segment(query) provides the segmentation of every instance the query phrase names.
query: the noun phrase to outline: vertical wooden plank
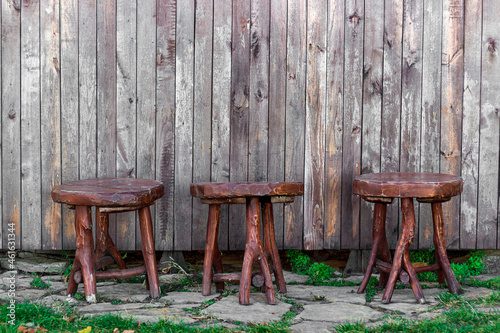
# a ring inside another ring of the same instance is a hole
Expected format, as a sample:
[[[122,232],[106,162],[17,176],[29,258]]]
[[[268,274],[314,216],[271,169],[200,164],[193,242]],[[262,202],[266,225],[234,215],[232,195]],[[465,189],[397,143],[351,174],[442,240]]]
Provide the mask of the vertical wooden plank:
[[[420,142],[421,120],[422,72],[422,39],[423,17],[423,0],[412,0],[405,3],[404,12],[402,75],[402,89],[401,126],[400,171],[405,172],[420,172]],[[419,210],[416,209],[415,218],[417,222],[415,232],[418,236],[418,227]],[[418,237],[411,244],[412,249],[418,248]]]
[[[268,161],[268,106],[269,84],[269,27],[270,9],[268,0],[251,0],[250,44],[251,46],[250,53],[250,77],[249,96],[248,155],[248,181],[267,181]]]
[[[216,9],[213,14],[213,29],[214,33],[213,38],[213,80],[212,103],[212,137],[211,180],[214,182],[228,182],[230,169],[230,132],[231,98],[231,63],[232,59],[231,55],[232,1],[228,0],[214,0],[214,7]],[[222,206],[221,209],[218,245],[220,250],[228,250],[228,206]]]
[[[20,248],[21,240],[21,166],[20,136],[21,102],[21,66],[20,62],[21,54],[21,5],[19,1],[2,1],[2,42],[2,89],[1,93],[2,113],[2,198],[2,231],[3,246],[7,246],[9,230],[13,223],[15,228],[15,237],[16,249]]]
[[[440,169],[442,173],[460,175],[461,152],[463,77],[463,39],[464,35],[463,18],[463,0],[444,0],[443,9],[442,71],[441,128]],[[445,237],[448,248],[456,249],[459,245],[459,220],[460,198],[458,196],[443,205],[443,218],[446,225],[445,230]]]
[[[307,73],[306,90],[305,149],[304,194],[304,235],[303,242],[304,250],[323,249],[324,209],[324,192],[323,185],[324,181],[325,145],[325,112],[326,84],[327,13],[328,3],[322,0],[313,1],[309,0],[307,11]]]
[[[431,172],[435,173],[439,172],[440,129],[441,97],[441,47],[442,25],[442,3],[434,1],[424,1],[423,16],[422,76],[422,109],[420,152],[420,172]],[[418,239],[419,248],[426,249],[433,247],[433,225],[431,205],[425,204],[420,204],[420,215]]]
[[[479,169],[478,217],[477,236],[477,249],[492,249],[497,246],[498,218],[499,163],[500,121],[500,97],[498,93],[500,86],[500,59],[499,55],[500,33],[498,26],[498,13],[500,13],[500,5],[499,1],[483,0],[482,59],[481,113],[479,127],[480,134]]]
[[[116,177],[116,141],[117,99],[116,44],[116,11],[117,9],[115,0],[105,0],[101,1],[97,1],[97,173],[98,177]],[[116,214],[111,214],[109,222],[109,233],[112,239],[116,239]]]
[[[156,124],[156,109],[155,111],[156,84],[156,1],[143,2],[137,8],[137,115],[136,144],[137,142],[136,174],[138,178],[152,179],[156,179],[156,168],[155,164],[156,158],[155,150]],[[135,222],[136,232],[135,249],[141,249],[142,245],[139,228]],[[150,207],[152,216],[156,217],[156,205]],[[158,219],[153,219],[153,222],[157,224]]]
[[[212,99],[212,68],[213,22],[213,1],[196,1],[195,44],[195,67],[194,71],[196,79],[194,82],[194,106],[193,159],[193,182],[206,182],[210,181],[211,175],[211,132],[212,118],[211,111],[212,107],[211,103]],[[192,246],[192,250],[199,250],[204,249],[206,236],[206,228],[208,216],[208,207],[195,199],[193,205]]]
[[[232,67],[232,89],[231,96],[232,100],[231,113],[230,179],[232,182],[243,181],[247,181],[248,170],[249,112],[250,49],[250,1],[233,2],[232,41],[233,58]],[[231,205],[229,208],[229,250],[239,250],[244,249],[245,239],[245,234],[241,231],[243,226],[242,222],[245,215],[245,208],[240,205]]]
[[[403,19],[403,2],[396,0],[388,0],[385,4],[384,50],[383,73],[382,125],[381,134],[381,172],[399,172],[400,127],[401,121],[401,101],[402,51]],[[386,227],[388,244],[390,248],[395,248],[397,243],[398,235],[398,218],[399,214],[398,203],[387,206],[387,220]]]
[[[383,87],[382,80],[384,44],[384,1],[379,0],[370,3],[365,9],[365,29],[363,83],[363,107],[362,154],[361,159],[362,173],[373,173],[380,172],[380,154],[382,107],[382,97]],[[362,200],[360,208],[361,212],[360,221],[360,247],[363,249],[371,249],[372,241],[372,232],[373,210],[374,204]]]
[[[271,0],[270,4],[269,49],[269,121],[268,126],[269,130],[268,153],[268,168],[267,173],[268,181],[279,182],[284,181],[285,151],[285,119],[286,99],[286,45],[287,23],[287,11],[286,2],[278,0]],[[284,217],[284,207],[275,205],[274,209],[274,214],[275,236],[278,249],[283,249]]]
[[[305,122],[306,56],[307,26],[307,9],[305,0],[288,0],[287,58],[286,116],[285,147],[285,181],[304,181]],[[297,197],[293,204],[285,204],[284,223],[284,247],[288,249],[301,249],[303,242],[303,197]]]
[[[137,145],[137,136],[140,132],[140,141],[144,140],[142,133],[147,133],[145,129],[138,131],[136,127],[137,123],[137,46],[137,8],[136,1],[116,0],[116,92],[117,96],[116,105],[117,109],[116,118],[116,177],[137,177],[136,167]],[[116,236],[115,243],[119,250],[135,250],[136,238],[136,212],[127,212],[117,215]]]
[[[62,249],[61,205],[54,203],[50,194],[53,187],[61,183],[61,137],[60,100],[61,96],[60,83],[60,30],[59,14],[60,0],[44,0],[40,2],[41,52],[41,149],[41,164],[42,182],[41,186],[42,212],[41,249]]]
[[[165,187],[165,194],[158,202],[155,230],[155,244],[157,250],[173,250],[173,229],[174,171],[174,136],[175,114],[175,73],[176,33],[176,0],[157,0],[157,29],[156,74],[157,86],[156,95],[156,151],[157,179],[161,180]]]
[[[341,196],[342,146],[343,120],[344,69],[344,1],[335,1],[329,3],[328,14],[328,34],[327,89],[326,122],[325,181],[325,211],[324,244],[325,248],[334,249],[339,249],[341,242],[341,220],[342,216],[341,205],[342,200]]]
[[[346,0],[345,7],[345,76],[344,87],[345,91],[344,98],[344,116],[342,182],[342,248],[348,248],[352,249],[359,248],[359,226],[360,198],[352,194],[352,185],[354,176],[360,174],[361,168],[361,141],[362,97],[363,55],[364,23],[365,19],[364,10],[364,2],[360,0]]]
[[[460,220],[460,249],[475,249],[476,245],[478,184],[479,140],[479,127],[481,100],[481,49],[482,39],[480,38],[482,31],[482,1],[476,0],[466,0],[464,9],[465,11],[464,16],[465,20],[464,27],[464,80],[462,134],[462,158],[461,165],[463,184],[463,191],[461,195],[460,205],[461,209]]]
[[[78,67],[78,2],[75,0],[62,0],[60,8],[60,32],[61,36],[60,53],[60,72],[61,84],[60,88],[61,100],[60,127],[61,125],[61,183],[77,180],[79,173],[79,130]],[[67,205],[62,205],[62,225],[61,227],[62,249],[73,249],[75,246],[75,239],[67,236],[74,235],[74,210],[68,209]]]
[[[22,218],[21,225],[22,236],[21,247],[26,250],[32,250],[40,248],[41,242],[41,166],[40,104],[40,26],[39,1],[23,2],[21,10],[21,50],[22,54],[21,61],[21,182],[22,203],[27,203],[22,205],[21,214]]]
[[[177,9],[176,62],[176,88],[175,143],[175,187],[174,210],[174,249],[178,251],[183,250],[191,250],[192,197],[189,190],[192,181],[193,163],[193,119],[194,77],[194,34],[195,14],[194,1],[179,2]]]

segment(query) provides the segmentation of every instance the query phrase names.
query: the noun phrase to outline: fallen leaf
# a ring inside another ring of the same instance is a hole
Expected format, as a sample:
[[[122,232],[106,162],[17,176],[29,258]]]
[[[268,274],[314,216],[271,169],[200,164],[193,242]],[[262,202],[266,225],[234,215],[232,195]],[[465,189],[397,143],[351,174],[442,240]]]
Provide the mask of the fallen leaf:
[[[18,332],[26,332],[28,331],[27,327],[23,326],[19,326],[18,328]]]

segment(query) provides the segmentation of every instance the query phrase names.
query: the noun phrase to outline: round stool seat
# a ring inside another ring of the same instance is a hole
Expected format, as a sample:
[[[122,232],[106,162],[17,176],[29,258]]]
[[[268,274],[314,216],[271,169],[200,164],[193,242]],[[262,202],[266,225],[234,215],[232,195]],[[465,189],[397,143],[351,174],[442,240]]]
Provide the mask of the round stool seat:
[[[56,202],[72,205],[79,205],[105,207],[131,207],[148,205],[152,203],[163,196],[164,188],[162,183],[156,181],[144,179],[124,178],[102,178],[100,179],[91,179],[75,181],[56,186],[52,191],[52,199]]]
[[[400,198],[434,199],[432,200],[446,201],[462,192],[462,180],[460,177],[446,174],[432,173],[388,172],[384,173],[367,174],[356,176],[353,183],[353,193],[365,197]]]
[[[304,183],[294,182],[234,182],[232,183],[201,183],[191,184],[190,190],[192,196],[199,198],[211,198],[215,199],[228,198],[249,197],[272,196],[298,196],[303,195]]]

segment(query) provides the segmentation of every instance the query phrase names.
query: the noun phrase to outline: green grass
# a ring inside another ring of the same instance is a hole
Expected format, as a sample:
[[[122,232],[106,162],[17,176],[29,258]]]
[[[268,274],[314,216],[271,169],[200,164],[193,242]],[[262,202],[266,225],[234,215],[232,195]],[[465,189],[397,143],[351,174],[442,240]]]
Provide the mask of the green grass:
[[[48,289],[50,286],[50,284],[43,281],[41,279],[38,275],[33,275],[34,277],[32,281],[30,283],[31,286],[37,289]]]

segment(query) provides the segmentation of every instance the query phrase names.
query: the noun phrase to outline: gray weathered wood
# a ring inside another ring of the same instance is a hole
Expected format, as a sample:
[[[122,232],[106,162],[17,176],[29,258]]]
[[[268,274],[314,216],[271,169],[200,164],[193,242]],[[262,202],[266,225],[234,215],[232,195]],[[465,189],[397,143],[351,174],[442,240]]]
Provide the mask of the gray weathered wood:
[[[500,62],[499,51],[500,31],[498,27],[498,14],[500,10],[500,5],[499,1],[485,0],[483,4],[482,56],[481,115],[479,126],[480,135],[479,176],[478,211],[477,248],[482,249],[497,247],[497,236],[494,230],[498,230],[498,213],[499,167],[499,141],[500,129],[499,125],[500,111],[500,96],[498,92],[500,88]]]
[[[287,57],[287,72],[285,136],[285,182],[303,181],[304,175],[305,130],[304,128],[305,118],[306,60],[306,41],[307,33],[306,18],[307,10],[305,0],[290,0],[288,4]],[[285,206],[284,221],[284,248],[302,248],[303,222],[303,198],[297,198],[294,203]]]
[[[324,181],[325,129],[325,122],[326,74],[327,26],[327,2],[322,0],[308,1],[307,16],[307,71],[306,87],[305,152],[304,185],[304,228],[303,243],[304,249],[309,250],[323,248],[324,206],[324,194],[323,185]]]
[[[481,100],[480,98],[481,94],[481,49],[482,39],[480,38],[482,26],[482,1],[476,0],[466,0],[464,10],[464,70],[464,75],[462,137],[462,147],[461,176],[464,182],[461,196],[460,205],[461,212],[460,217],[460,248],[475,249],[476,245],[478,184],[477,180],[479,175],[478,171],[479,153],[479,127]]]
[[[352,194],[352,184],[354,176],[361,173],[361,142],[362,98],[363,54],[364,23],[365,21],[364,2],[359,0],[346,0],[345,7],[345,54],[344,63],[345,67],[344,96],[344,116],[342,182],[342,221],[341,244],[342,248],[359,247],[359,222],[360,198]]]
[[[60,0],[45,0],[40,2],[40,18],[41,80],[40,84],[41,104],[41,209],[42,224],[41,233],[42,249],[62,249],[62,242],[61,207],[53,202],[49,194],[54,186],[59,185],[61,181],[61,116],[60,61]]]
[[[441,2],[431,1],[424,1],[423,16],[423,38],[422,61],[422,99],[421,114],[420,169],[421,172],[430,172],[435,173],[439,172],[440,130],[441,98],[441,49],[442,27],[442,12],[443,8]],[[420,217],[418,239],[419,247],[427,249],[433,247],[433,225],[431,205],[419,205],[420,209],[419,211]]]
[[[208,182],[211,178],[211,146],[212,90],[212,60],[213,32],[212,28],[213,22],[213,1],[196,1],[196,11],[194,57],[194,71],[196,74],[196,79],[194,82],[194,101],[193,154],[193,182]],[[192,235],[192,250],[199,250],[204,249],[205,245],[207,218],[208,220],[208,210],[206,206],[204,207],[199,200],[193,200]]]
[[[21,141],[21,189],[22,197],[21,214],[22,218],[21,225],[21,243],[24,249],[33,250],[41,246],[41,171],[40,167],[41,163],[40,108],[40,27],[39,2],[23,2],[21,10],[21,51],[22,55],[21,60]]]
[[[175,189],[176,193],[174,201],[174,246],[176,250],[191,250],[192,197],[189,192],[189,187],[192,181],[193,157],[193,109],[194,87],[194,41],[195,33],[194,29],[195,11],[194,1],[184,1],[177,4],[176,31],[176,51],[175,55],[176,63],[175,80],[176,84],[175,101],[176,105],[175,126]]]

